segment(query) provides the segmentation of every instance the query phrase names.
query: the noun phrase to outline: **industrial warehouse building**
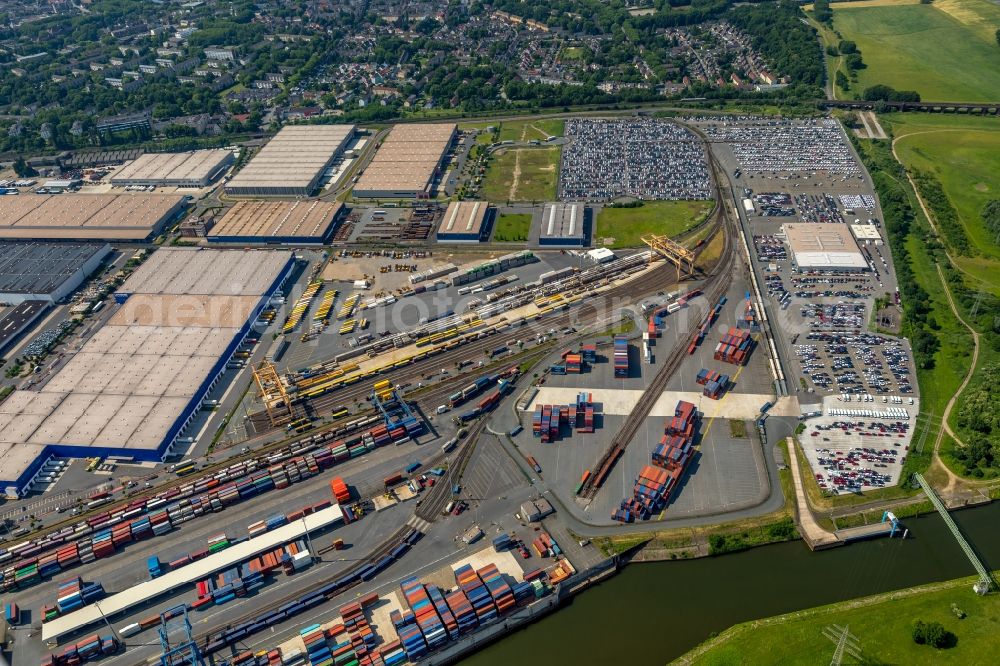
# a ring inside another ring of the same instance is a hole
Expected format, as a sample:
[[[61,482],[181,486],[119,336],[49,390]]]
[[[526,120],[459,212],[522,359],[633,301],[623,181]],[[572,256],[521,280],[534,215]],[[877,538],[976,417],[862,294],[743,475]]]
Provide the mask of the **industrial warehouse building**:
[[[233,206],[207,234],[209,242],[225,243],[282,244],[300,245],[305,244],[322,244],[329,241],[343,207],[342,203],[311,200],[291,202],[242,201]]]
[[[133,194],[63,194],[59,195],[25,195],[0,197],[0,239],[35,240],[67,240],[144,241],[160,233],[170,223],[178,218],[184,210],[185,198],[177,195]]]
[[[540,225],[538,242],[540,246],[569,247],[584,247],[587,243],[587,235],[586,230],[589,223],[590,212],[583,204],[575,203],[551,203],[544,206]]]
[[[450,203],[441,221],[437,233],[437,240],[441,242],[479,242],[488,230],[488,215],[490,214],[489,203],[480,201],[464,201]]]
[[[395,125],[378,149],[373,159],[360,176],[353,189],[353,196],[360,198],[377,198],[400,199],[427,198],[431,196],[435,177],[440,175],[442,163],[456,136],[456,124],[427,124]]]
[[[60,243],[0,242],[0,301],[10,304],[17,304],[27,301],[44,301],[51,304],[66,298],[75,290],[96,270],[111,251],[111,247],[106,243]]]
[[[124,456],[143,461],[162,461],[194,415],[272,295],[290,274],[294,260],[290,251],[160,248],[130,276],[115,295],[116,304],[107,323],[89,337],[83,347],[52,375],[40,390],[16,390],[0,406],[0,485],[8,495],[20,495],[49,457]]]
[[[849,225],[841,223],[820,224],[810,223],[789,223],[782,225],[782,230],[799,271],[817,270],[855,272],[869,270],[869,265],[852,237]]]
[[[145,153],[120,169],[111,179],[112,186],[139,186],[199,188],[205,187],[219,177],[234,160],[234,154],[231,150],[218,149],[176,153]]]
[[[247,197],[270,197],[275,196],[308,197],[317,189],[324,173],[343,152],[345,147],[354,135],[355,125],[303,125],[299,126],[287,126],[277,133],[225,186],[226,193],[234,196]]]

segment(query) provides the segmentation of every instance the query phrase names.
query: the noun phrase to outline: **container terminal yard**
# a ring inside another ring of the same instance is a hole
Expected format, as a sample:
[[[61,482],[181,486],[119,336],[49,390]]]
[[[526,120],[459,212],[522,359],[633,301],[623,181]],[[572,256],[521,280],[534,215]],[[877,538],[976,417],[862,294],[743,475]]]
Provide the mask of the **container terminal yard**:
[[[570,200],[532,204],[527,243],[491,241],[503,202],[447,200],[443,171],[479,133],[444,123],[377,128],[333,125],[284,129],[230,178],[212,185],[227,156],[187,154],[175,162],[194,165],[202,199],[157,194],[14,196],[6,236],[43,242],[88,227],[103,259],[51,299],[51,307],[5,338],[9,394],[0,407],[0,445],[5,491],[0,581],[11,664],[385,664],[454,662],[483,643],[549,612],[619,567],[588,539],[668,527],[700,526],[769,513],[783,506],[775,444],[797,429],[818,484],[837,494],[896,484],[920,414],[909,344],[888,332],[866,333],[871,317],[891,318],[898,294],[871,184],[837,125],[744,118],[686,122],[617,119],[630,141],[617,153],[611,124],[575,123],[561,185]],[[715,199],[711,214],[679,236],[647,234],[638,247],[601,251],[592,231],[611,192],[585,161],[594,155],[642,175],[642,193]],[[121,173],[157,179],[175,160],[146,157]],[[147,243],[159,235],[194,247]],[[823,167],[802,169],[801,150]],[[655,159],[640,147],[659,136]],[[873,313],[885,293],[891,306]]]

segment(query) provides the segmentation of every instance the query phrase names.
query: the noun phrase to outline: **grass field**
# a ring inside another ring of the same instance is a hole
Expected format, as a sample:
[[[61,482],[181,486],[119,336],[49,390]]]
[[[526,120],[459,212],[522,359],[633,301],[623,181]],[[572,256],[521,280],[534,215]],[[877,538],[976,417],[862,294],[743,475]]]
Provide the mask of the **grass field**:
[[[995,293],[1000,294],[1000,246],[984,226],[980,214],[982,207],[988,200],[1000,197],[1000,118],[928,114],[892,114],[885,116],[891,124],[896,143],[896,150],[905,166],[934,174],[957,212],[977,257],[955,257],[959,267],[977,280],[982,281]]]
[[[996,644],[996,627],[1000,620],[1000,603],[990,596],[981,597],[971,593],[972,577],[898,591],[737,625],[676,662],[704,665],[757,664],[824,664],[829,662],[835,646],[822,633],[829,624],[846,625],[858,640],[863,663],[888,664],[957,664],[970,665],[995,663],[992,654]],[[940,650],[913,643],[912,626],[916,620],[940,623],[958,639],[954,647]],[[967,615],[960,620],[952,610],[952,603]]]
[[[498,216],[493,237],[493,241],[508,242],[527,241],[530,229],[532,216],[529,214],[503,214]]]
[[[563,136],[564,121],[560,119],[543,119],[541,120],[529,120],[505,121],[500,123],[499,140],[523,142],[535,140],[543,141],[551,135],[556,136]]]
[[[559,147],[508,150],[493,156],[487,170],[480,193],[482,198],[495,203],[510,201],[543,201],[556,199],[557,190],[558,170],[560,154]]]
[[[597,216],[595,237],[599,242],[603,239],[614,239],[607,244],[613,249],[641,247],[643,243],[641,237],[647,234],[663,234],[674,236],[690,228],[702,220],[712,210],[712,201],[651,201],[638,208],[602,208]]]
[[[897,140],[895,150],[908,169],[917,169],[933,174],[956,211],[977,256],[967,257],[951,253],[953,261],[961,273],[962,280],[970,290],[982,289],[1000,296],[1000,247],[981,222],[980,211],[986,201],[1000,196],[1000,119],[926,114],[891,114],[886,117]],[[951,381],[960,381],[971,361],[971,339],[967,330],[952,317],[944,321],[947,334],[941,336],[943,347],[954,346],[955,334],[962,343],[940,358],[949,368],[935,367],[935,375],[954,374],[955,378],[950,377],[939,398],[944,402],[955,392]],[[977,368],[966,390],[958,400],[948,423],[966,443],[981,435],[958,428],[957,417],[965,396],[980,387],[985,379],[981,369],[1000,358],[1000,352],[986,335],[992,316],[973,318],[959,301],[963,317],[979,330],[981,342]],[[941,457],[957,474],[963,471],[954,459],[955,441],[946,437],[942,443]],[[921,275],[937,271],[921,247],[913,261],[926,257],[920,271]],[[921,380],[921,392],[938,393],[938,385]]]
[[[1000,6],[988,0],[937,0],[931,4],[889,4],[833,3],[833,25],[846,39],[856,42],[867,68],[860,71],[850,93],[856,97],[867,87],[882,83],[901,90],[916,90],[924,100],[981,102],[996,101],[1000,96],[1000,52],[992,32],[1000,23]]]

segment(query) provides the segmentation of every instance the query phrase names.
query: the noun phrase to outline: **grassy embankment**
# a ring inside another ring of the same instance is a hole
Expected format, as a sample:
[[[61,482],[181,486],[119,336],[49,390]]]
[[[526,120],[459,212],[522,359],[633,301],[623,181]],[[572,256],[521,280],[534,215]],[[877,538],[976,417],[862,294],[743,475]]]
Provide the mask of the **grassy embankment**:
[[[816,664],[829,662],[835,647],[822,633],[830,625],[849,626],[850,632],[857,638],[863,663],[904,664],[958,664],[967,665],[995,663],[996,627],[1000,620],[1000,606],[992,596],[980,597],[971,592],[973,577],[931,584],[829,605],[736,625],[675,661],[679,664]],[[957,639],[953,647],[941,650],[914,643],[912,636],[913,623],[917,620],[939,623]],[[954,608],[966,616],[961,620]]]

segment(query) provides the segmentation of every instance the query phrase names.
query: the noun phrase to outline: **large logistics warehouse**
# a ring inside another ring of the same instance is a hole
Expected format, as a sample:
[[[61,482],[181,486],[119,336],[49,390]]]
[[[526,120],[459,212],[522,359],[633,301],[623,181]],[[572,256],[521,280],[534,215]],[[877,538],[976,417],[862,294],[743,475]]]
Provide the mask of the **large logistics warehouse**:
[[[234,196],[247,197],[271,197],[275,196],[308,197],[316,190],[324,173],[343,152],[346,145],[354,135],[355,125],[302,125],[298,126],[287,126],[277,133],[225,186],[226,193]]]
[[[290,251],[160,248],[132,274],[117,293],[110,319],[38,390],[16,390],[0,406],[0,485],[9,497],[22,494],[49,457],[125,456],[140,461],[161,461],[195,414],[272,295],[290,274],[295,259]]]
[[[221,243],[289,244],[291,245],[320,244],[328,242],[334,230],[336,221],[343,207],[343,203],[311,200],[290,202],[244,201],[236,203],[207,234],[207,241]]]
[[[538,241],[540,246],[573,247],[583,247],[587,241],[586,226],[588,213],[586,208],[583,204],[575,203],[550,203],[544,207],[541,220]]]
[[[25,195],[0,197],[0,239],[35,240],[69,240],[144,241],[158,234],[170,223],[180,216],[186,206],[184,197],[177,195],[137,194],[63,194],[59,195]]]
[[[456,124],[423,124],[395,125],[378,149],[370,164],[366,167],[353,188],[353,196],[360,198],[392,198],[399,199],[430,198],[435,177],[439,175],[443,160],[456,136]]]
[[[106,243],[21,243],[0,241],[0,301],[11,304],[18,304],[24,301],[45,301],[51,304],[61,300],[73,292],[99,267],[106,256],[111,253],[111,247]]]
[[[487,228],[487,215],[489,211],[489,203],[482,201],[463,201],[450,203],[438,228],[437,235],[437,240],[443,242],[479,242]]]
[[[869,265],[852,236],[849,225],[841,223],[818,224],[814,223],[788,223],[781,226],[799,271],[817,270],[855,272],[869,270]]]
[[[234,154],[231,150],[217,149],[175,153],[145,153],[120,169],[111,179],[112,186],[139,186],[199,188],[205,187],[220,176],[234,160]]]

